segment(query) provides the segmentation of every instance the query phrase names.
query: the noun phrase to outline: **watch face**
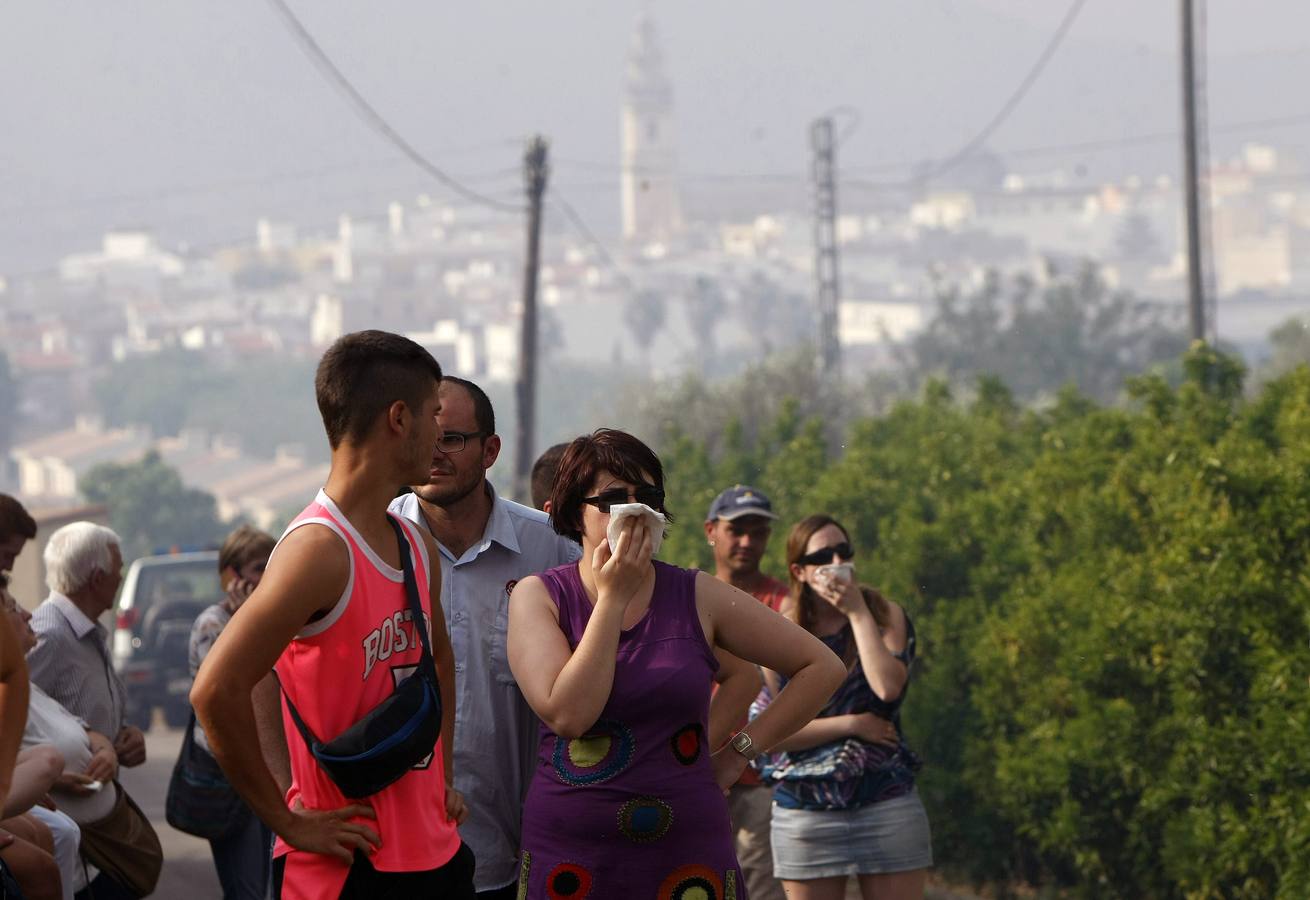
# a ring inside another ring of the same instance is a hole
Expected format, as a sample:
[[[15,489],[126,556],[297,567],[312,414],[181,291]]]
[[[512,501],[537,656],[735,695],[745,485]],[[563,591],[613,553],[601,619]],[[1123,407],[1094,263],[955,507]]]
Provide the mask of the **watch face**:
[[[744,754],[748,753],[752,746],[752,739],[748,734],[741,732],[736,735],[732,740],[732,745],[735,750]]]

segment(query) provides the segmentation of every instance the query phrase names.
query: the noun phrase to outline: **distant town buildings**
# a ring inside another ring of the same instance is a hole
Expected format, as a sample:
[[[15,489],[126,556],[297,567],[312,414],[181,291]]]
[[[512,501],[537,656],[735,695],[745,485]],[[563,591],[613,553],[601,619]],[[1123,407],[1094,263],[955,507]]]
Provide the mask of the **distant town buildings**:
[[[127,462],[152,449],[178,468],[187,483],[215,494],[221,512],[268,523],[305,496],[325,473],[288,446],[268,458],[255,457],[222,435],[153,435],[137,428],[107,428],[96,421],[92,386],[115,364],[180,349],[234,365],[269,359],[311,360],[343,333],[369,327],[403,332],[430,349],[449,371],[495,386],[512,383],[517,367],[524,223],[514,216],[420,195],[341,215],[331,230],[254,215],[250,241],[206,249],[166,249],[147,227],[111,231],[96,250],[69,254],[50,274],[0,282],[0,345],[20,386],[19,431],[7,421],[0,480],[29,498],[67,505],[77,501],[77,479],[100,461]],[[604,252],[549,218],[540,275],[542,357],[546,366],[623,366],[663,376],[688,369],[725,375],[771,351],[814,338],[812,223],[804,191],[778,203],[765,187],[734,182],[718,207],[711,185],[696,192],[696,214],[685,213],[679,190],[673,94],[654,21],[647,12],[637,23],[623,78],[618,196],[623,242]],[[1179,187],[1169,177],[1131,178],[1096,185],[1063,170],[1011,172],[1000,157],[989,153],[962,178],[879,187],[854,178],[838,181],[842,289],[838,330],[848,366],[886,365],[889,347],[925,327],[937,283],[978,284],[986,271],[1043,273],[1046,261],[1096,260],[1110,284],[1167,304],[1181,302],[1184,271]],[[1310,179],[1299,162],[1273,146],[1252,144],[1212,168],[1209,229],[1215,285],[1223,296],[1282,298],[1310,294]]]

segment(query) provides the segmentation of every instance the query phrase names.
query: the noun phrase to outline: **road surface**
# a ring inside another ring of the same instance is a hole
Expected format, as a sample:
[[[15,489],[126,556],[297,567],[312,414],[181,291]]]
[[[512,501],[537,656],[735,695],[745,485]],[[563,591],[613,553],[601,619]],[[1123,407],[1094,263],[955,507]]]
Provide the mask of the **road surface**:
[[[164,853],[164,865],[158,888],[153,896],[165,900],[221,900],[222,894],[213,865],[208,842],[174,830],[165,821],[164,807],[169,778],[180,748],[184,731],[180,729],[168,729],[159,718],[146,736],[147,760],[142,766],[133,769],[123,768],[120,773],[120,782],[142,809],[158,833]]]

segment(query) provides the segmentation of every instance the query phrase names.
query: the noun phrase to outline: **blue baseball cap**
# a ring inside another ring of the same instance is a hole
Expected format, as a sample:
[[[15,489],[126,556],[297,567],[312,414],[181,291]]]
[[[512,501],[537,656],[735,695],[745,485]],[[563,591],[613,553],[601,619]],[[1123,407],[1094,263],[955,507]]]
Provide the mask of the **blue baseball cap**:
[[[771,503],[766,495],[751,487],[742,485],[737,485],[720,493],[714,500],[710,506],[706,521],[713,521],[718,519],[731,520],[746,516],[758,516],[773,520],[780,518],[772,510]]]

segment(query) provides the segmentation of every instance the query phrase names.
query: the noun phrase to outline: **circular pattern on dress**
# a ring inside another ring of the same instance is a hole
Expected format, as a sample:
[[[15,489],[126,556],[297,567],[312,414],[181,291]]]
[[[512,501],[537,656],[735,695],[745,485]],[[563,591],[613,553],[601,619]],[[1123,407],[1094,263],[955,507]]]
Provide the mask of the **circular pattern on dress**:
[[[631,763],[635,750],[635,742],[629,729],[614,720],[600,720],[583,736],[572,740],[556,737],[552,762],[557,776],[563,783],[573,786],[583,786],[605,781],[620,773]]]
[[[699,759],[704,742],[702,726],[698,723],[693,723],[685,726],[674,733],[671,739],[671,744],[673,753],[678,762],[685,766],[689,766],[693,764]]]
[[[621,832],[631,840],[637,843],[649,843],[657,840],[667,833],[673,821],[673,812],[671,807],[661,799],[650,797],[640,797],[627,801],[620,810],[618,819]]]
[[[657,895],[658,900],[722,900],[722,886],[719,877],[714,871],[703,865],[687,865],[678,868],[669,874],[662,883]]]
[[[592,874],[581,866],[573,863],[561,863],[548,873],[546,880],[547,897],[551,900],[582,900],[589,895],[592,885]]]

